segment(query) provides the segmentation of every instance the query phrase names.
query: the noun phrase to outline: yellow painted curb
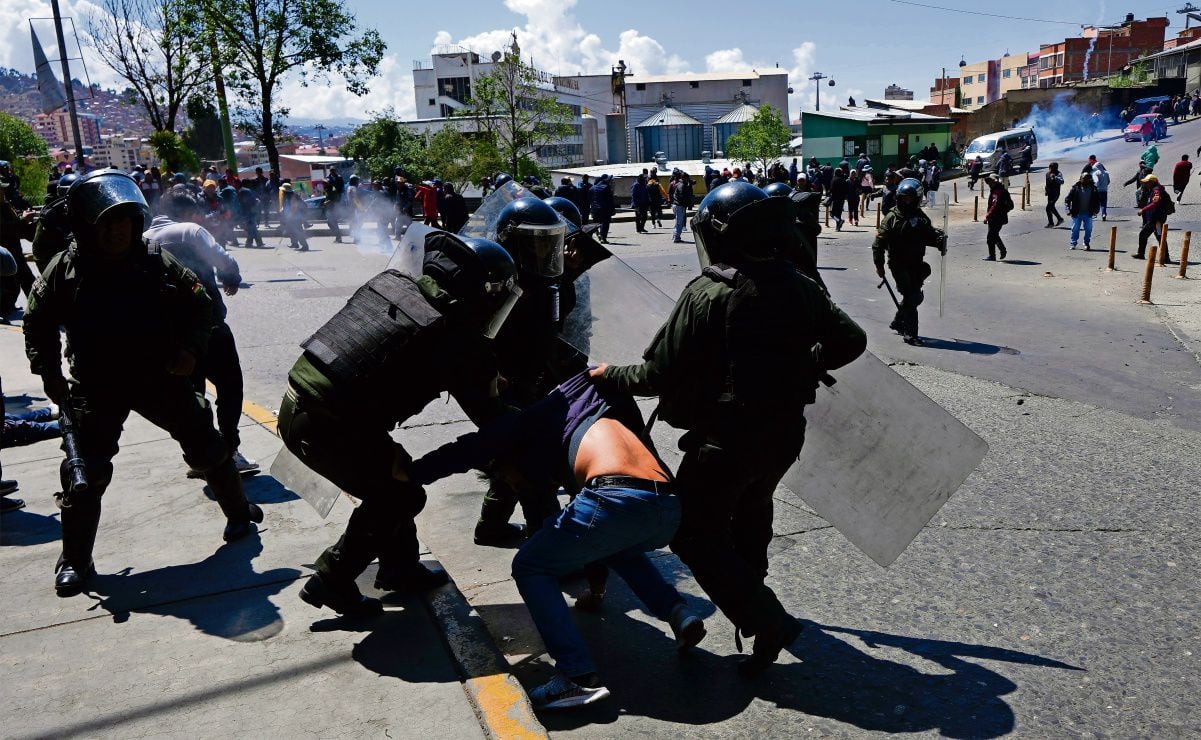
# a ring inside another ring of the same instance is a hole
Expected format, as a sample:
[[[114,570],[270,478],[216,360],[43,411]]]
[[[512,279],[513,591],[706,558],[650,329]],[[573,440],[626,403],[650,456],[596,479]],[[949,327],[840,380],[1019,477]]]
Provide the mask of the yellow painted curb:
[[[253,421],[271,432],[272,434],[276,434],[277,426],[277,416],[269,410],[254,403],[248,400],[244,400],[242,406],[242,413]],[[206,381],[206,389],[208,393],[214,396],[216,395],[216,389],[210,381]]]
[[[544,739],[549,737],[532,713],[525,692],[515,678],[509,674],[495,674],[465,680],[465,686],[479,713],[480,720],[491,737],[501,739]]]

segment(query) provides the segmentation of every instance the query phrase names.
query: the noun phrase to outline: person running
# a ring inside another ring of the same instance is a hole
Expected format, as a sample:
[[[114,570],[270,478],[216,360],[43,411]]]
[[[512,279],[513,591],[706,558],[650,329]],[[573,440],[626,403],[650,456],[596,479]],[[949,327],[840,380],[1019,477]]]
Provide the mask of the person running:
[[[1001,228],[1008,222],[1008,214],[1013,208],[1012,197],[1001,181],[995,177],[989,176],[985,180],[990,189],[988,205],[984,221],[987,226],[987,234],[986,241],[988,249],[988,256],[983,260],[988,261],[996,261],[998,257],[1002,261],[1006,259],[1007,251],[1000,235]]]
[[[1045,228],[1052,228],[1063,223],[1064,219],[1057,210],[1057,205],[1064,182],[1063,174],[1059,170],[1058,162],[1051,162],[1045,175],[1045,193],[1047,200],[1046,211],[1048,222]]]
[[[1173,190],[1176,195],[1176,201],[1180,203],[1185,189],[1189,183],[1193,166],[1189,159],[1189,154],[1183,154],[1180,161],[1177,162],[1173,170]]]

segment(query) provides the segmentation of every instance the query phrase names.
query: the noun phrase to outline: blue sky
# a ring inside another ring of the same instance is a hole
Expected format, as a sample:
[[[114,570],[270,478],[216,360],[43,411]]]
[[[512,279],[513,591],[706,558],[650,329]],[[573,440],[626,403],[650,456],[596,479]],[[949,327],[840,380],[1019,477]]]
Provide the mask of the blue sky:
[[[391,0],[347,0],[361,23],[379,29],[389,47],[380,77],[372,82],[372,94],[358,100],[336,83],[303,89],[294,83],[286,84],[283,97],[298,117],[361,117],[390,106],[403,115],[413,110],[412,61],[427,59],[434,43],[460,43],[487,54],[501,46],[513,29],[537,66],[555,73],[604,72],[621,57],[636,71],[651,74],[678,71],[731,71],[778,66],[790,70],[796,92],[790,101],[790,117],[814,105],[814,83],[804,80],[816,70],[832,76],[838,84],[833,88],[822,85],[823,104],[845,103],[848,95],[882,97],[884,87],[894,82],[925,98],[942,65],[953,71],[962,55],[970,62],[1024,51],[1079,33],[1080,24],[1118,22],[1130,11],[1140,18],[1165,14],[1170,20],[1169,35],[1184,27],[1184,17],[1174,13],[1181,5],[1100,2],[1096,0],[1016,0],[992,4],[954,0],[931,0],[926,4],[1066,23],[993,18],[883,0],[854,0],[840,3],[821,0],[759,0],[751,4],[713,0],[692,0],[686,5],[670,0],[470,0],[396,3]],[[32,71],[25,17],[49,14],[47,0],[6,0],[0,4],[0,65]],[[64,13],[80,17],[96,7],[88,0],[64,0]],[[88,66],[94,80],[116,86],[112,75],[93,59]]]

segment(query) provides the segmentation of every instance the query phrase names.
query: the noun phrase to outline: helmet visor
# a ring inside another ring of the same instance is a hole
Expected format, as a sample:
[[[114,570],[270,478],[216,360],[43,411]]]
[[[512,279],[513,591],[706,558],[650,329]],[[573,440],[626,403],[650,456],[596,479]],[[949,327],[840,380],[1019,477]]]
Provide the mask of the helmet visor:
[[[80,219],[88,224],[95,225],[105,213],[118,206],[132,205],[141,210],[145,219],[149,212],[145,199],[137,183],[130,177],[123,175],[113,175],[93,178],[75,186],[76,191],[70,196],[69,209],[73,218]]]
[[[494,339],[521,296],[522,291],[513,277],[503,281],[486,282],[484,287],[488,300],[497,307],[485,323],[483,334],[490,339]]]
[[[564,221],[549,225],[522,224],[501,235],[501,241],[515,257],[519,267],[524,272],[545,277],[557,277],[563,274],[564,260],[564,244],[567,231]]]

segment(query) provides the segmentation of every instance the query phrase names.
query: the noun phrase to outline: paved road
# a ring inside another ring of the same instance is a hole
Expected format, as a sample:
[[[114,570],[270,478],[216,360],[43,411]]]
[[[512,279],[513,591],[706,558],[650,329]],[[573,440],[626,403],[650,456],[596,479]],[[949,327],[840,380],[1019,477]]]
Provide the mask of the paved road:
[[[868,331],[872,350],[985,438],[992,448],[980,467],[898,562],[886,570],[872,564],[785,488],[777,492],[771,579],[788,608],[807,619],[807,629],[780,666],[750,684],[734,676],[733,628],[717,615],[701,648],[679,661],[662,627],[616,582],[603,616],[579,615],[614,698],[590,712],[541,718],[552,733],[575,736],[736,737],[813,733],[840,736],[896,731],[964,737],[1033,736],[1190,736],[1201,732],[1194,583],[1198,565],[1195,461],[1201,449],[1197,410],[1201,371],[1194,349],[1201,313],[1194,284],[1155,278],[1169,306],[1137,307],[1132,192],[1114,184],[1110,223],[1098,224],[1097,244],[1108,245],[1102,226],[1119,226],[1119,273],[1105,273],[1103,254],[1068,252],[1066,231],[1045,229],[1038,186],[1030,213],[1015,211],[1005,233],[1011,261],[982,264],[984,226],[972,223],[968,198],[954,211],[945,317],[937,317],[937,283],[928,286],[921,333],[934,340],[925,348],[908,347],[886,329],[892,313],[870,266],[870,228],[823,234],[820,261],[834,296]],[[274,411],[298,343],[385,261],[381,254],[317,238],[307,255],[283,249],[236,251],[249,287],[229,301],[252,400]],[[379,638],[380,626],[294,638],[315,617],[298,606],[290,584],[269,596],[287,627],[254,643],[248,662],[297,660],[294,653],[318,638],[332,660],[353,656],[360,674],[376,654],[388,654],[387,682],[372,682],[354,709],[382,724],[396,710],[413,719],[401,735],[426,734],[425,717],[451,735],[464,713],[449,692],[452,681],[413,675],[434,642],[421,625]],[[424,543],[447,566],[526,685],[547,674],[545,657],[508,575],[509,552],[470,545],[480,486],[473,476],[458,476],[434,487],[419,523]],[[343,501],[324,525],[297,501],[270,508],[255,571],[302,570],[350,511]],[[692,245],[672,245],[666,230],[635,240],[631,225],[615,226],[615,252],[673,297],[696,272]],[[23,604],[3,606],[6,623],[50,625],[56,604],[41,593],[53,548],[53,523],[44,522],[41,545],[0,550],[8,573],[21,573]],[[396,434],[417,453],[471,429],[454,403],[434,404]],[[214,664],[229,665],[243,645],[212,637],[185,654],[123,659],[132,671],[140,660],[187,665],[170,689],[186,695],[198,649]],[[1060,154],[1062,170],[1077,173],[1088,152],[1098,153],[1119,183],[1132,171],[1140,146],[1110,141]],[[325,669],[301,666],[278,683],[308,700],[342,702],[347,692]],[[63,627],[3,638],[6,656],[53,655]],[[203,536],[212,518],[199,503],[194,513],[155,518],[157,537]],[[136,609],[128,623],[93,619],[97,643],[142,644],[130,625],[153,620]],[[1159,170],[1201,143],[1201,123],[1172,127]],[[674,557],[664,552],[656,560],[700,610],[710,613],[701,591]],[[1201,225],[1201,195],[1192,188],[1172,225],[1183,230]],[[132,529],[126,555],[106,559],[110,570],[151,561]],[[223,716],[271,725],[272,719],[239,702],[221,702]],[[0,712],[6,719],[45,706],[14,698],[10,689]],[[34,685],[49,685],[64,663],[49,661]],[[20,471],[23,478],[53,455],[43,449]],[[374,735],[374,725],[349,725],[339,734]],[[43,499],[30,507],[41,522],[53,513]],[[230,725],[207,725],[200,734],[228,734]],[[171,482],[181,497],[195,493],[180,481]],[[169,497],[130,486],[151,501]],[[400,710],[376,705],[387,698],[402,702]],[[132,505],[125,520],[136,525],[140,510]],[[172,554],[162,565],[189,561]],[[657,432],[670,450],[669,430]]]

